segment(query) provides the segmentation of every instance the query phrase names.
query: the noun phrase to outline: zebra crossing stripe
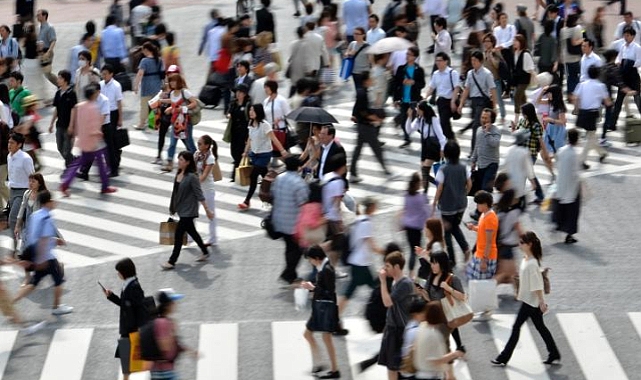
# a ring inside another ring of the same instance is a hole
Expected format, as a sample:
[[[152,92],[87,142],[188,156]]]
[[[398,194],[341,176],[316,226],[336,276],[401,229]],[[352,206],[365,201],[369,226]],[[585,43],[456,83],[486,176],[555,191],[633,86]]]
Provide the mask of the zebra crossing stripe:
[[[349,360],[353,378],[359,380],[374,380],[387,378],[387,368],[376,364],[361,374],[358,365],[362,360],[370,359],[380,351],[382,334],[374,334],[372,331],[368,321],[362,318],[343,318],[344,327],[350,331],[346,337],[346,341]]]
[[[196,380],[208,380],[212,379],[213,375],[217,378],[229,380],[238,380],[238,345],[239,331],[238,324],[234,323],[220,323],[218,324],[204,324],[200,326],[199,345],[198,351],[200,355],[197,366],[197,375]]]
[[[312,357],[309,345],[303,336],[305,329],[306,321],[280,321],[271,323],[272,336],[273,358],[273,379],[295,379],[305,380],[314,378],[311,374],[312,364],[313,366]],[[325,352],[323,344],[319,336],[315,336],[321,353]]]
[[[453,367],[455,378],[458,380],[472,380],[471,374],[468,366],[466,360],[455,360],[452,365]],[[452,349],[456,347],[456,343],[450,334],[450,346]]]
[[[2,378],[8,362],[11,355],[12,349],[18,334],[18,331],[14,330],[7,331],[0,331],[0,379]]]
[[[93,333],[93,328],[84,328],[82,329],[59,329],[55,331],[48,352],[40,378],[40,380],[82,380],[85,363],[88,354]]]
[[[524,324],[521,328],[519,341],[510,360],[508,365],[505,369],[509,380],[549,380],[549,378],[539,352],[528,325]],[[500,314],[494,314],[490,325],[495,344],[499,352],[504,348],[510,336],[512,328],[516,315]]]
[[[636,330],[637,333],[640,338],[641,336],[641,312],[632,312],[628,313],[628,316]]]
[[[138,372],[130,374],[129,379],[130,380],[150,380],[151,378],[151,374],[148,370],[143,372]],[[123,380],[123,376],[122,371],[120,365],[118,367],[118,374],[119,372],[118,380]]]
[[[575,356],[582,370],[586,380],[607,379],[627,380],[628,378],[616,356],[608,342],[594,314],[590,313],[565,313],[563,314],[557,314],[557,318]]]

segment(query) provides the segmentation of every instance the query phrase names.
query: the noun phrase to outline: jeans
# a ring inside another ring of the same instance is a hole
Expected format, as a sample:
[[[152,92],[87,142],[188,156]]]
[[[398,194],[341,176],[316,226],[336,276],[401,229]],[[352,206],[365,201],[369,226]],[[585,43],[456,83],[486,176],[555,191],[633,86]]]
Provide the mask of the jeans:
[[[161,154],[164,147],[165,141],[166,136],[170,126],[170,124],[167,120],[163,120],[163,118],[161,118],[161,120],[159,124],[159,132],[157,150],[157,157],[161,159]]]
[[[502,362],[507,363],[510,359],[517,344],[520,336],[520,331],[523,324],[529,319],[531,319],[535,327],[543,339],[550,357],[560,357],[556,344],[550,332],[543,322],[543,314],[540,309],[541,308],[531,306],[525,303],[522,303],[512,329],[510,337],[505,347],[497,359]]]
[[[381,165],[384,171],[387,173],[386,166],[383,157],[382,149],[378,136],[381,128],[366,124],[359,123],[357,126],[358,135],[357,140],[357,144],[354,150],[352,158],[350,172],[353,176],[357,176],[357,163],[359,159],[363,145],[366,143],[371,147],[378,161]]]
[[[454,249],[452,239],[453,235],[460,247],[464,252],[469,250],[469,245],[464,236],[460,226],[464,212],[460,212],[453,215],[441,215],[445,225],[444,237],[447,248],[448,256],[451,262],[455,264],[456,262],[454,253]]]
[[[417,229],[405,227],[406,235],[409,247],[410,254],[409,259],[409,267],[410,273],[414,269],[416,262],[416,255],[414,247],[421,246],[422,234],[422,229]]]
[[[481,185],[481,189],[492,193],[493,184],[497,174],[498,170],[498,163],[493,163],[482,169],[480,168],[478,169],[479,175],[482,179]]]
[[[451,99],[439,97],[437,100],[437,107],[441,125],[443,133],[448,140],[454,139],[454,134],[452,129],[451,120],[452,116],[451,103]]]
[[[190,124],[188,124],[185,133],[186,137],[181,140],[186,147],[189,152],[194,153],[196,149],[193,138],[193,126]],[[172,161],[175,154],[178,139],[172,129],[170,136],[170,144],[168,148],[167,155],[167,160]]]
[[[505,118],[506,114],[505,105],[502,95],[503,91],[502,86],[503,81],[500,79],[496,79],[494,80],[496,88],[497,98],[501,118]]]
[[[477,129],[481,125],[480,118],[483,110],[486,106],[485,98],[481,97],[475,97],[471,99],[472,115],[472,137],[470,155],[474,151],[476,140]]]
[[[567,93],[572,94],[579,82],[580,78],[580,62],[573,63],[566,63],[567,77]]]
[[[289,283],[290,283],[297,279],[298,277],[296,270],[303,252],[292,235],[283,233],[283,239],[285,242],[285,268],[279,277]]]
[[[537,200],[541,201],[544,199],[544,195],[543,190],[537,177],[535,176],[534,180],[536,185],[535,193]],[[535,162],[536,164],[537,156],[532,156],[532,163],[534,166]]]
[[[195,217],[180,217],[177,226],[174,237],[175,241],[172,253],[168,263],[174,265],[177,261],[182,247],[184,234],[188,233],[197,244],[202,251],[203,255],[207,255],[208,251],[204,244],[202,239],[195,227],[194,222]]]
[[[67,132],[67,127],[61,126],[56,126],[56,141],[57,149],[61,156],[65,161],[65,166],[68,167],[74,158],[72,154],[72,147],[73,145],[71,136]]]
[[[80,168],[89,167],[95,161],[97,161],[102,185],[102,189],[103,191],[107,189],[109,185],[109,176],[106,163],[105,151],[108,149],[104,148],[97,151],[91,152],[82,152],[80,157],[79,157],[72,162],[64,173],[61,188],[65,189],[69,188],[70,184],[74,179],[77,172]]]

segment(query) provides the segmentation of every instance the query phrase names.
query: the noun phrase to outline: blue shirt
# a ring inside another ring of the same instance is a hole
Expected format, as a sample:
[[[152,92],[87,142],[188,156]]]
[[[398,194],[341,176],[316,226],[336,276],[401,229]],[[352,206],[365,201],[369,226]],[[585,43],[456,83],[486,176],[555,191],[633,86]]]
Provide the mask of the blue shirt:
[[[118,58],[123,59],[128,58],[128,54],[125,39],[124,31],[121,28],[111,25],[103,30],[101,34],[100,44],[102,56],[105,58]]]
[[[35,260],[35,264],[43,263],[49,260],[55,259],[52,250],[56,246],[57,231],[48,208],[44,207],[33,213],[29,218],[27,225],[26,245],[38,244],[41,238],[50,238],[47,246],[45,252],[39,252],[38,250]]]
[[[404,85],[403,88],[403,103],[410,103],[411,101],[411,91],[412,85]],[[413,79],[414,77],[415,66],[413,64],[412,66],[408,65],[405,70],[406,74],[406,75],[404,79]]]
[[[139,69],[144,71],[144,75],[142,78],[140,92],[141,96],[154,96],[162,89],[162,80],[160,75],[164,70],[164,66],[161,59],[156,60],[152,58],[144,57],[139,64]]]
[[[346,26],[345,34],[349,36],[353,36],[354,28],[359,26],[368,31],[369,3],[365,0],[346,0],[343,5],[343,19]]]

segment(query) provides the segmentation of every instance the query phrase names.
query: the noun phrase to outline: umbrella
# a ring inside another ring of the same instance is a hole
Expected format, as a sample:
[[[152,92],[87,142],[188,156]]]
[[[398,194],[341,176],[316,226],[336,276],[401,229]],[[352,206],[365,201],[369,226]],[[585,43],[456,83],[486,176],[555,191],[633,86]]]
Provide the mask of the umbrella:
[[[321,108],[315,107],[301,107],[287,114],[286,118],[297,122],[308,123],[322,124],[326,124],[339,123],[330,113]]]
[[[369,54],[383,54],[401,50],[406,50],[410,47],[415,45],[403,38],[395,37],[387,37],[389,38],[384,38],[378,41],[365,51]]]

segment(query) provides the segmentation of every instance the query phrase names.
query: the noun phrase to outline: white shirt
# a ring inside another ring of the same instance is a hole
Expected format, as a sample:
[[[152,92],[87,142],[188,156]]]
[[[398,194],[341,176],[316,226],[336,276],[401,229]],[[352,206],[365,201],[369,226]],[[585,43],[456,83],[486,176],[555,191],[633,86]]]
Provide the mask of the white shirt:
[[[214,62],[218,60],[219,54],[221,47],[222,37],[225,33],[227,29],[223,26],[217,25],[209,31],[207,35],[208,56],[210,62]]]
[[[373,228],[372,223],[368,216],[364,215],[360,215],[350,227],[350,234],[349,234],[351,253],[348,257],[347,261],[350,264],[358,266],[370,266],[374,264],[374,254],[371,250],[369,245],[366,240],[373,237]]]
[[[110,124],[110,107],[109,100],[105,95],[101,93],[98,97],[96,101],[97,101],[101,114],[101,115],[105,116],[104,123],[103,125]]]
[[[526,72],[530,72],[528,73],[534,72],[535,68],[534,62],[531,54],[529,52],[523,55],[523,70]],[[524,50],[520,50],[522,51],[517,54],[514,54],[514,61],[515,67],[520,55],[524,53]]]
[[[29,176],[35,172],[32,158],[27,153],[20,149],[14,154],[9,153],[7,159],[8,170],[9,188],[29,188]]]
[[[579,110],[596,110],[602,107],[603,101],[609,97],[609,94],[606,85],[597,79],[587,79],[589,80],[579,83],[574,92],[575,96],[579,97]]]
[[[494,28],[493,33],[497,41],[497,46],[505,48],[512,48],[514,38],[516,34],[516,29],[512,24],[507,24],[505,28],[498,26]]]
[[[8,129],[12,129],[14,125],[13,124],[13,119],[11,115],[10,105],[6,105],[0,101],[0,121],[4,122],[10,128]]]
[[[202,190],[215,190],[215,185],[213,175],[213,171],[210,171],[209,175],[201,182],[201,186]],[[197,167],[199,175],[204,171],[204,165],[214,165],[216,161],[214,155],[210,153],[207,158],[206,162],[200,161],[197,163]]]
[[[422,9],[424,14],[432,16],[442,16],[447,18],[447,6],[448,0],[427,0],[423,1],[423,5]]]
[[[521,263],[519,272],[520,280],[519,289],[517,299],[533,307],[539,307],[539,300],[536,295],[536,291],[544,289],[543,280],[539,265],[535,258],[527,259],[524,258]]]
[[[119,82],[112,78],[109,82],[105,82],[105,80],[100,80],[101,93],[108,98],[109,102],[110,111],[114,111],[118,109],[118,102],[122,101],[123,97],[122,92],[122,88]]]
[[[134,28],[134,36],[140,36],[145,35],[141,24],[146,23],[152,14],[152,8],[146,5],[140,4],[132,9],[130,18],[132,27]]]
[[[251,100],[254,104],[258,103],[263,104],[267,96],[264,89],[264,85],[268,77],[264,77],[255,80],[252,83],[249,95]]]
[[[437,35],[436,38],[434,50],[434,54],[438,54],[439,52],[443,52],[451,56],[451,52],[452,40],[450,33],[446,29],[442,29]]]
[[[366,40],[368,44],[372,45],[378,41],[386,37],[386,33],[385,32],[382,28],[378,27],[376,27],[376,28],[368,30],[366,34]]]
[[[323,148],[320,160],[318,172],[322,175],[325,164],[326,163],[330,148],[331,148],[332,144],[334,144],[334,139],[327,144],[328,145],[323,146]]]
[[[274,127],[280,129],[285,129],[286,125],[285,116],[291,112],[291,110],[287,101],[283,96],[277,95],[273,101],[270,97],[266,98],[263,103],[265,114],[265,120],[270,123]],[[278,125],[273,125],[274,120],[279,119]]]
[[[250,151],[257,154],[271,152],[273,148],[272,147],[272,141],[268,135],[272,130],[270,123],[262,121],[258,126],[254,127],[250,125],[248,127],[250,142]]]
[[[437,137],[442,152],[448,139],[444,135],[440,124],[440,120],[436,115],[432,119],[432,125],[425,123],[423,117],[416,117],[413,121],[408,117],[405,126],[405,130],[407,133],[409,135],[418,130],[421,134],[422,140],[431,137]]]
[[[637,20],[633,20],[631,24],[629,25],[624,22],[622,22],[618,24],[614,34],[614,39],[622,39],[623,37],[623,29],[627,26],[631,26],[636,32],[635,39],[634,37],[634,42],[641,44],[641,23]]]
[[[557,182],[556,198],[563,204],[573,203],[579,194],[580,186],[580,167],[581,161],[578,156],[576,148],[568,144],[559,149],[556,156],[556,164],[558,172],[557,178]]]
[[[340,210],[340,203],[335,203],[335,198],[339,197],[342,198],[345,192],[345,181],[341,178],[330,181],[332,178],[341,177],[335,172],[329,172],[322,177],[322,195],[323,211],[326,219],[337,222],[342,221],[342,218]]]
[[[600,67],[604,64],[602,60],[596,53],[592,52],[588,55],[583,55],[580,62],[580,80],[581,82],[589,79],[588,72],[589,67],[594,66]]]
[[[436,364],[434,361],[443,357],[448,352],[444,334],[434,325],[429,325],[425,322],[421,322],[419,326],[417,335],[414,344],[414,364],[417,371],[416,376],[422,378],[443,378],[447,367],[445,364]]]
[[[526,179],[534,179],[534,174],[531,156],[528,148],[521,146],[514,145],[509,148],[500,169],[507,172],[510,178],[515,195],[515,198],[521,198],[525,193]]]
[[[429,87],[435,90],[438,97],[442,97],[448,99],[452,99],[453,94],[453,90],[460,84],[459,75],[456,70],[449,67],[442,71],[438,70],[433,73],[430,80]]]
[[[624,43],[620,50],[615,62],[618,64],[624,59],[632,60],[635,61],[634,67],[641,67],[641,46],[635,42],[629,43],[631,44]]]

